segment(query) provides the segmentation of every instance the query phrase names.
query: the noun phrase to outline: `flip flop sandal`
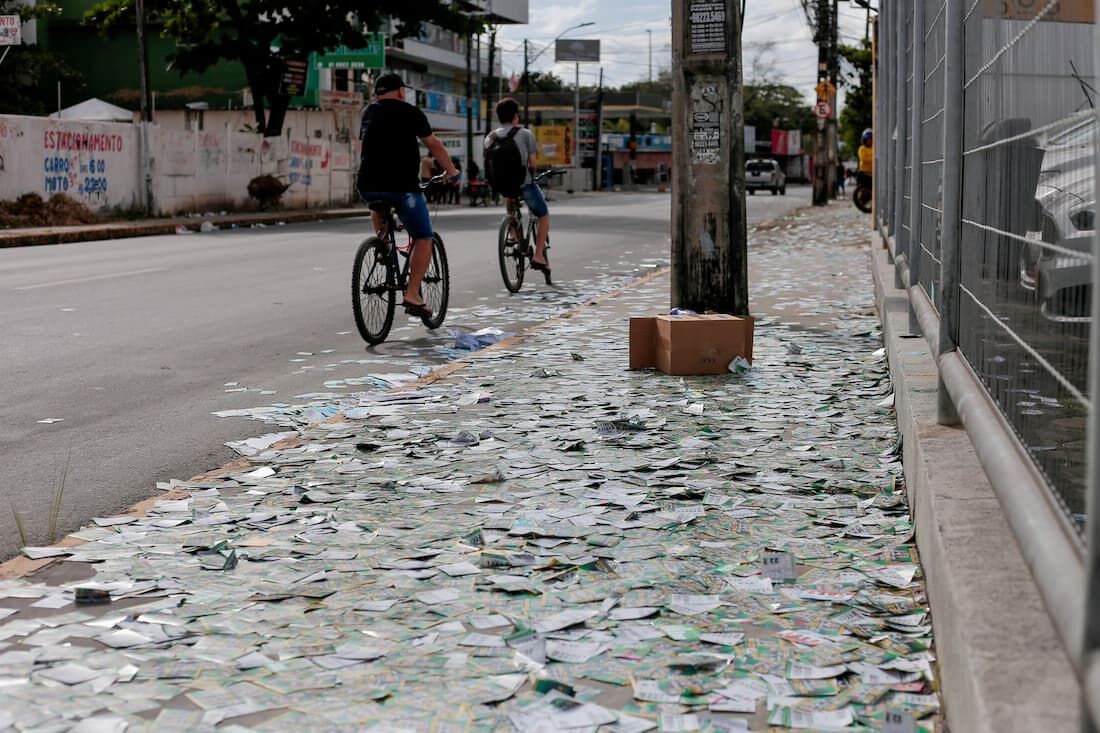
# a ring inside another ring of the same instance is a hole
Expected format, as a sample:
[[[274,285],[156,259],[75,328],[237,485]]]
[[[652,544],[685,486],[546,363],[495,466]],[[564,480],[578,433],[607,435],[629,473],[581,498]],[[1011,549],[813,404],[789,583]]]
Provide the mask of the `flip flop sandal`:
[[[424,304],[413,303],[407,302],[403,302],[402,305],[407,315],[423,318],[431,318],[434,312]]]
[[[530,263],[530,268],[542,272],[544,276],[546,285],[552,284],[551,279],[551,269],[549,265],[531,260]]]

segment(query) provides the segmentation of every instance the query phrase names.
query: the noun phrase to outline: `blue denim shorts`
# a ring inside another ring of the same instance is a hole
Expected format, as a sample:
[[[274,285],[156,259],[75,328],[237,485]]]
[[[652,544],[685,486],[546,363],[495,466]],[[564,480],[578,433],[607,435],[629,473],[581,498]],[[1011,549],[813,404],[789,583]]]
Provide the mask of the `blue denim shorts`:
[[[416,240],[433,238],[433,233],[429,211],[425,197],[422,193],[404,192],[360,192],[361,199],[368,202],[380,201],[388,203],[393,206],[398,217],[412,238]]]
[[[541,189],[538,185],[532,183],[521,186],[521,195],[528,207],[532,215],[538,218],[544,217],[548,215],[548,207]]]

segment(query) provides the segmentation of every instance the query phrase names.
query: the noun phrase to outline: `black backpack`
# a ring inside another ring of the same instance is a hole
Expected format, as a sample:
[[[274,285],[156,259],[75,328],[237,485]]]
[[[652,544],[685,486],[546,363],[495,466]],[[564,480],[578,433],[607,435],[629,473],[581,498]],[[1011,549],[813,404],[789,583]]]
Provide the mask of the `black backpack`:
[[[527,165],[514,138],[522,128],[514,126],[503,139],[495,135],[485,152],[485,170],[486,176],[494,191],[501,195],[511,198],[518,197],[522,186],[526,179]]]

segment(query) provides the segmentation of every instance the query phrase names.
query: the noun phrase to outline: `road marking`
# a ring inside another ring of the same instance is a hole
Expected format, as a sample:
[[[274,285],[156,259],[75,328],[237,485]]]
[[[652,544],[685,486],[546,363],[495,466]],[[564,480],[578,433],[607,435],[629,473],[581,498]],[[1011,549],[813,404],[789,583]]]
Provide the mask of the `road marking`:
[[[37,289],[65,285],[76,284],[93,281],[152,273],[165,271],[165,268],[147,268],[145,269],[105,274],[72,279],[55,281],[19,287],[14,289],[18,291],[32,290]]]

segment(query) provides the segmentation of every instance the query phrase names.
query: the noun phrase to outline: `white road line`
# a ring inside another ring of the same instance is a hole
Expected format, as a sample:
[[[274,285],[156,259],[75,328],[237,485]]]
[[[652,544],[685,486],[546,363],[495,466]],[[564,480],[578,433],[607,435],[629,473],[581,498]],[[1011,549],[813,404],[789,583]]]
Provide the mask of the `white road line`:
[[[90,276],[65,280],[61,280],[18,287],[14,290],[21,291],[30,290],[65,285],[76,284],[93,281],[132,276],[137,275],[165,271],[165,268],[147,268],[145,269]]]

